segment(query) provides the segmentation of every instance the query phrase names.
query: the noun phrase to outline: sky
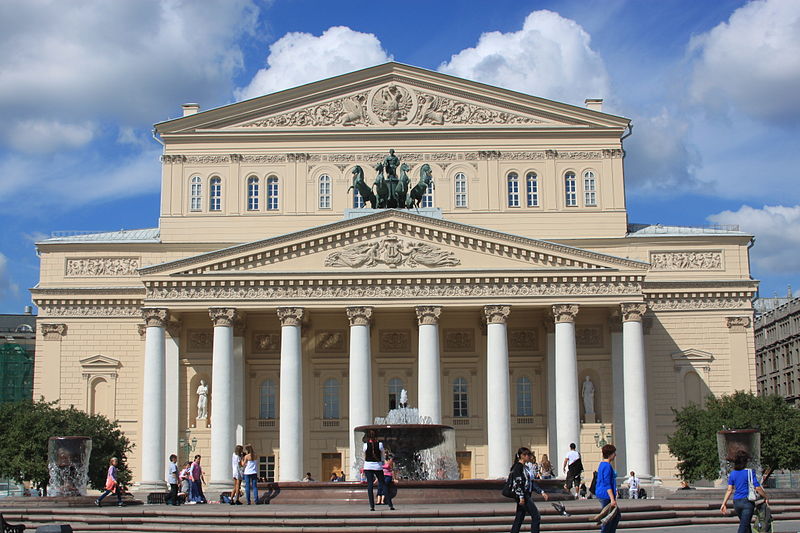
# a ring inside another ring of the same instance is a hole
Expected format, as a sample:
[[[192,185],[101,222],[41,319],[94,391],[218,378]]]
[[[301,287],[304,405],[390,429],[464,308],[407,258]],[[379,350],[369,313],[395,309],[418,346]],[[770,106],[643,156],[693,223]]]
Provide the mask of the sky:
[[[37,283],[39,264],[34,243],[56,231],[101,231],[156,227],[158,222],[161,147],[151,136],[152,124],[180,116],[182,102],[198,102],[204,110],[392,60],[580,106],[586,98],[604,98],[604,111],[631,118],[634,132],[624,143],[629,222],[692,226],[735,224],[756,237],[751,256],[752,277],[761,281],[760,296],[786,295],[788,283],[800,288],[800,188],[794,175],[800,166],[800,0],[530,0],[406,0],[402,2],[275,0],[2,0],[0,10],[0,313],[17,313],[32,302],[28,290]]]

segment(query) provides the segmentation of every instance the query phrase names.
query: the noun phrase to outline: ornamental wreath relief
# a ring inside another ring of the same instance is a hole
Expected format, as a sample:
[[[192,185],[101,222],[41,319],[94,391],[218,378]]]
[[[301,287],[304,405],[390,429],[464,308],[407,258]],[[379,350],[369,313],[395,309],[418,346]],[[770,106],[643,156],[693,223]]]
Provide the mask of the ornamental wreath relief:
[[[391,268],[396,268],[400,266],[415,267],[421,265],[429,267],[448,266],[456,266],[462,263],[453,253],[425,243],[408,241],[395,237],[387,237],[379,241],[374,241],[352,245],[328,255],[325,261],[325,266],[358,268],[385,265]]]

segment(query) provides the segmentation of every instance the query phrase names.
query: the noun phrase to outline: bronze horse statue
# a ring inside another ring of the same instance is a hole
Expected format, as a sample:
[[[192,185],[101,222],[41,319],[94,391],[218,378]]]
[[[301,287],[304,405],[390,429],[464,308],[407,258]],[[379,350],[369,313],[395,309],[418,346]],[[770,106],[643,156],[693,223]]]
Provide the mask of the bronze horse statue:
[[[409,208],[413,207],[418,208],[429,186],[432,190],[435,189],[432,177],[431,167],[426,163],[421,167],[419,172],[420,178],[418,182],[411,190],[406,201],[406,207]]]
[[[399,181],[396,189],[397,207],[405,207],[409,186],[411,180],[406,172],[411,169],[408,164],[402,163],[400,167]]]
[[[378,162],[374,167],[377,172],[373,185],[375,191],[377,202],[377,208],[385,208],[389,207],[389,202],[391,199],[391,193],[388,181],[384,175],[384,167],[382,162]]]
[[[366,202],[370,202],[371,208],[376,208],[377,204],[377,199],[371,188],[365,183],[363,170],[358,164],[352,169],[353,178],[352,185],[347,190],[348,193],[352,188],[356,190],[361,194],[366,206]]]

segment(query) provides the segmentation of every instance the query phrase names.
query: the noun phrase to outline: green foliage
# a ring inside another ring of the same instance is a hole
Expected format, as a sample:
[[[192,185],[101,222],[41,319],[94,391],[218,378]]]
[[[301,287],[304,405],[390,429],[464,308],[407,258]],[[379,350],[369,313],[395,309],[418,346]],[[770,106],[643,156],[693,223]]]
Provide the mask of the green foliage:
[[[761,462],[764,467],[772,469],[800,469],[800,410],[786,403],[784,399],[777,395],[762,397],[740,391],[731,395],[719,397],[708,396],[704,409],[692,404],[681,410],[672,409],[675,415],[676,432],[668,438],[669,451],[679,460],[678,467],[680,478],[690,482],[700,479],[716,479],[719,475],[719,461],[717,452],[716,433],[725,427],[729,429],[761,429]]]
[[[19,482],[29,480],[39,487],[45,488],[49,479],[47,461],[48,438],[56,436],[89,436],[92,440],[92,452],[90,457],[89,478],[91,488],[100,489],[104,486],[110,457],[120,458],[118,480],[124,485],[130,481],[131,475],[126,464],[126,457],[131,448],[131,443],[123,434],[117,424],[100,415],[90,415],[73,407],[61,409],[56,406],[57,402],[47,402],[40,400],[0,404],[0,458],[0,477],[11,478]]]

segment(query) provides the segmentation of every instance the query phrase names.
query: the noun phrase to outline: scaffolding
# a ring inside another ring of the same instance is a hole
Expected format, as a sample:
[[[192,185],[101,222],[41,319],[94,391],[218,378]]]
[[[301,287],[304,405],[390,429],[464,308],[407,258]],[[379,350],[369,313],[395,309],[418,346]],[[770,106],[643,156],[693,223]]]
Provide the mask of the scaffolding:
[[[6,342],[0,346],[0,403],[32,399],[33,361],[33,357],[19,344],[12,342]]]

